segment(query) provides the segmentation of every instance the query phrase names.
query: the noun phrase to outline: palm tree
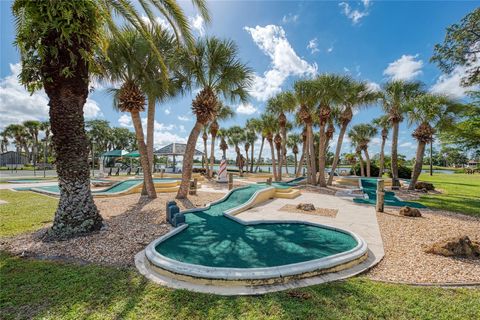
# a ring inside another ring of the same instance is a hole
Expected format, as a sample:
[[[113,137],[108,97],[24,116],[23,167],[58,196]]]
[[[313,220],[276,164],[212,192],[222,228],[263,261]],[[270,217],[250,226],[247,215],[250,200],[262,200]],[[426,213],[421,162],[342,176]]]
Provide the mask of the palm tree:
[[[204,126],[202,131],[203,131],[202,137],[204,148],[204,154],[202,158],[202,168],[205,168],[206,170],[207,176],[209,176],[208,171],[209,171],[207,146],[208,134],[208,129],[209,131],[208,124]]]
[[[49,100],[49,112],[56,158],[56,167],[59,178],[60,198],[53,225],[47,234],[51,238],[66,238],[88,233],[100,229],[102,225],[102,219],[93,200],[90,188],[88,158],[88,141],[84,127],[83,108],[89,93],[89,83],[95,52],[104,47],[106,30],[117,33],[117,21],[135,26],[145,38],[150,40],[152,52],[158,51],[152,43],[141,15],[129,1],[100,0],[84,1],[68,0],[55,2],[16,0],[12,7],[16,23],[16,44],[21,54],[22,69],[19,81],[32,92],[44,88]],[[142,0],[140,5],[150,21],[155,21],[154,8],[166,16],[176,35],[188,44],[193,43],[187,17],[175,1],[164,1]],[[198,8],[205,21],[210,21],[204,0],[193,0],[194,7]],[[165,65],[161,63],[162,69],[166,70]],[[156,56],[162,61],[160,53]]]
[[[253,170],[254,149],[254,146],[257,139],[258,138],[256,132],[249,127],[249,122],[247,121],[246,129],[245,134],[245,149],[247,157],[246,166],[247,173],[248,172],[252,172]],[[248,154],[248,151],[250,148],[251,154],[249,158]]]
[[[255,143],[258,138],[257,134],[261,129],[261,121],[260,119],[252,118],[253,119],[248,119],[246,123],[246,140],[250,143],[251,147],[250,167],[249,172],[253,173],[254,159],[254,147]],[[261,153],[263,146],[264,139],[262,135],[262,146],[260,152]],[[247,166],[248,168],[248,163]]]
[[[398,145],[399,125],[403,120],[403,115],[405,111],[405,105],[421,92],[422,84],[419,82],[407,82],[400,80],[394,80],[387,83],[383,86],[382,99],[383,108],[386,114],[388,114],[392,129],[392,141],[391,162],[392,180],[393,178],[394,187],[397,187],[398,175]]]
[[[267,131],[265,129],[266,119],[263,113],[260,118],[261,119],[253,119],[252,127],[253,125],[254,127],[256,132],[260,134],[261,136],[261,143],[259,152],[257,160],[257,164],[255,168],[255,173],[258,171],[260,164],[264,147],[264,143],[267,135]]]
[[[306,143],[305,156],[307,164],[307,182],[311,184],[316,184],[316,166],[314,146],[313,135],[313,119],[314,107],[317,103],[317,92],[313,81],[309,80],[299,80],[294,83],[294,92],[298,108],[297,115],[302,122],[306,129]]]
[[[418,96],[406,105],[409,124],[418,124],[412,135],[418,142],[415,161],[411,179],[408,190],[415,190],[415,186],[422,169],[424,153],[426,144],[432,142],[436,128],[450,126],[454,125],[455,121],[455,117],[459,112],[463,106],[458,104],[444,96],[429,94],[423,94]]]
[[[219,146],[222,151],[222,156],[225,160],[226,158],[226,150],[228,149],[228,145],[226,141],[226,140],[228,137],[228,130],[226,129],[219,129],[217,133],[217,137],[218,135],[221,139]]]
[[[379,98],[379,94],[371,90],[368,86],[366,82],[359,82],[346,77],[341,88],[342,92],[342,103],[340,106],[340,114],[338,118],[338,124],[340,129],[337,141],[336,149],[334,158],[328,180],[327,185],[332,186],[335,171],[339,162],[340,154],[345,134],[350,123],[353,117],[354,112],[370,103],[374,102]]]
[[[38,137],[41,124],[39,121],[31,120],[23,122],[23,126],[24,126],[29,136],[29,139],[32,143],[32,158],[34,167],[36,166],[38,150]]]
[[[245,162],[240,150],[239,144],[245,141],[245,138],[244,129],[239,126],[232,126],[234,127],[230,127],[227,131],[228,143],[229,144],[235,148],[235,151],[237,155],[236,158],[236,164],[238,167],[240,176],[243,176],[243,169]]]
[[[216,112],[216,114],[213,120],[210,125],[211,144],[210,161],[210,165],[209,176],[212,177],[214,172],[213,168],[215,160],[215,141],[218,134],[219,129],[219,125],[218,121],[226,120],[234,117],[235,114],[232,108],[227,105],[225,105],[222,101],[218,101]]]
[[[217,113],[218,99],[220,94],[226,100],[233,102],[237,100],[246,101],[248,97],[248,91],[253,75],[250,69],[237,58],[238,49],[234,42],[227,40],[223,40],[214,37],[196,41],[194,53],[182,50],[177,56],[178,78],[185,80],[187,89],[200,88],[200,91],[192,102],[192,110],[196,117],[196,121],[188,138],[183,162],[182,181],[176,197],[180,199],[187,197],[192,170],[193,157],[197,140],[203,126],[214,120]]]
[[[304,164],[305,160],[307,145],[307,132],[306,127],[304,127],[301,135],[302,145],[302,153],[300,159],[300,160],[296,169],[296,172],[295,176],[298,177],[302,174],[302,168],[304,168]]]
[[[327,183],[325,178],[326,158],[326,152],[327,138],[325,130],[331,115],[333,105],[341,103],[342,95],[342,90],[345,86],[345,83],[349,80],[345,76],[341,76],[333,74],[324,74],[319,76],[313,81],[317,92],[317,96],[319,128],[319,155],[318,162],[319,166],[318,171],[319,171],[318,182],[321,187],[326,187]]]
[[[139,32],[132,28],[127,27],[110,39],[110,44],[106,53],[106,57],[98,61],[102,71],[101,77],[108,80],[112,83],[119,83],[121,88],[113,88],[109,91],[114,95],[114,108],[122,112],[129,112],[131,116],[135,131],[144,179],[144,186],[142,194],[147,194],[150,199],[156,198],[156,194],[151,171],[152,167],[149,162],[140,113],[144,111],[146,99],[145,93],[141,89],[141,84],[149,81],[150,74],[144,71],[144,58],[147,54],[145,53],[151,49]]]
[[[281,149],[282,151],[283,140],[279,132],[277,131],[273,139],[274,144],[277,154],[278,163],[277,164],[276,179],[274,180],[279,181],[281,181],[281,173],[282,161],[281,163],[282,156]]]
[[[1,149],[1,153],[8,152],[9,138],[8,133],[6,130],[2,130],[4,131],[0,132],[1,139],[0,144]]]
[[[267,107],[265,111],[277,116],[279,124],[281,141],[280,152],[278,159],[278,170],[277,174],[280,182],[282,179],[282,165],[286,165],[286,146],[287,134],[286,130],[287,120],[286,113],[293,112],[296,107],[296,100],[294,94],[291,92],[285,91],[287,92],[282,92],[271,98],[267,102]]]
[[[298,134],[289,134],[287,138],[287,147],[291,149],[292,149],[292,153],[294,154],[294,162],[295,172],[297,171],[296,169],[298,164],[297,157],[299,151],[298,146],[298,144],[302,142],[303,138]]]
[[[271,156],[273,176],[275,181],[278,181],[276,165],[275,153],[274,140],[274,135],[278,130],[279,125],[276,116],[273,115],[268,113],[266,113],[262,115],[262,117],[263,127],[265,131],[265,135],[266,139],[269,144],[271,152]]]
[[[382,116],[373,120],[373,124],[378,128],[381,129],[381,133],[382,141],[380,150],[379,169],[379,177],[383,177],[382,176],[384,172],[384,163],[385,157],[384,150],[390,127],[389,118],[386,114]]]
[[[25,138],[26,134],[26,130],[24,126],[20,124],[10,124],[4,130],[8,136],[9,137],[14,139],[15,147],[16,145],[17,152],[21,152],[22,148],[24,148],[26,152],[28,158],[29,153],[26,144]]]
[[[368,145],[370,141],[377,133],[377,129],[369,124],[359,124],[352,127],[349,133],[349,136],[352,141],[354,141],[357,147],[364,152],[366,160],[366,173],[367,177],[370,177],[370,168],[371,164],[370,157],[368,151]],[[360,154],[360,160],[362,161]]]

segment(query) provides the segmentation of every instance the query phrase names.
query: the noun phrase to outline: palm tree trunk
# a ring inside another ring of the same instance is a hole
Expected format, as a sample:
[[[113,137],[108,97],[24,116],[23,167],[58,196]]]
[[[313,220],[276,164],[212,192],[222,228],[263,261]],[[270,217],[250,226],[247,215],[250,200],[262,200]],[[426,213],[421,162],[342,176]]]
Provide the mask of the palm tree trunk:
[[[384,137],[382,137],[381,149],[380,151],[379,168],[379,176],[377,177],[381,178],[383,176],[384,166],[384,149],[386,141],[386,138]]]
[[[335,154],[327,184],[329,186],[331,186],[333,182],[334,174],[338,164],[339,160],[344,137],[348,124],[343,124],[341,127],[338,138],[337,143]]]
[[[211,137],[211,145],[210,164],[210,168],[208,172],[208,175],[211,179],[213,176],[214,169],[213,168],[215,159],[214,155],[215,149],[215,143],[216,135],[212,134]]]
[[[364,177],[365,176],[365,172],[363,160],[361,153],[361,151],[360,151],[356,153],[358,154],[357,155],[359,159],[360,169],[360,173],[361,177]]]
[[[393,124],[392,141],[391,162],[392,178],[394,179],[398,179],[398,144],[399,126],[399,122],[394,122]]]
[[[261,158],[264,146],[265,137],[262,136],[262,140],[260,149],[258,158],[257,163],[255,170],[256,173],[258,171]]]
[[[426,143],[419,140],[416,153],[415,164],[413,169],[412,174],[411,180],[408,189],[411,190],[415,190],[415,186],[421,173],[423,162],[424,153],[426,145]]]
[[[282,139],[281,146],[280,150],[277,151],[278,157],[278,180],[281,181],[282,181],[282,166],[284,165],[284,161],[285,153],[284,155],[286,140],[286,130],[285,126],[281,126],[280,131]]]
[[[308,156],[310,172],[309,171],[310,180],[310,184],[316,185],[316,168],[315,151],[313,139],[313,135],[312,126],[311,124],[307,126],[308,145]]]
[[[153,173],[154,167],[154,157],[153,153],[154,145],[154,132],[155,110],[155,99],[149,95],[148,99],[147,114],[147,135],[146,140],[147,146],[148,162],[150,167]]]
[[[150,199],[154,199],[157,197],[155,187],[153,181],[151,170],[150,162],[148,160],[148,154],[147,147],[145,143],[142,125],[139,111],[131,112],[132,122],[134,126],[140,157],[140,162],[142,167],[144,178],[144,190],[147,194]],[[141,194],[144,194],[143,189]]]
[[[282,160],[281,162],[282,156],[281,147],[276,150],[277,152],[278,166],[277,170],[278,169],[276,181],[281,181],[282,169],[281,171],[282,165]]]
[[[202,163],[202,167],[205,167],[207,175],[209,175],[208,173],[209,169],[208,158],[207,144],[207,140],[205,139],[203,139],[204,145],[204,155]]]
[[[318,172],[319,170],[318,183],[321,187],[326,187],[325,173],[326,159],[325,151],[326,141],[325,129],[325,125],[320,125],[319,149],[319,165]]]
[[[275,156],[275,150],[273,145],[273,141],[271,140],[268,141],[270,146],[271,151],[272,163],[272,168],[274,180],[277,181],[276,165]]]
[[[246,170],[245,170],[248,174],[249,160],[248,150],[245,150],[246,154],[246,162],[245,160],[246,166]]]
[[[195,148],[198,138],[203,126],[200,122],[196,121],[194,126],[192,129],[188,139],[184,156],[183,160],[182,175],[182,179],[181,184],[176,197],[178,199],[183,199],[187,198],[189,187],[190,180],[192,175],[193,159]]]
[[[367,147],[366,149],[365,147],[364,151],[366,159],[366,167],[367,177],[371,177],[371,163],[368,151]]]
[[[251,148],[250,166],[250,173],[253,173],[254,159],[254,147],[255,143],[252,143]],[[248,168],[248,163],[247,166]]]
[[[302,147],[302,152],[300,160],[298,163],[298,166],[296,166],[296,175],[294,176],[298,177],[300,176],[302,172],[301,173],[304,163],[306,147],[306,141],[304,141]]]
[[[293,170],[296,170],[298,162],[297,161],[297,153],[294,153],[294,167],[295,169]]]
[[[88,66],[79,62],[72,78],[60,78],[44,84],[45,90],[49,98],[49,111],[51,127],[53,134],[53,144],[56,156],[56,167],[59,180],[60,197],[58,206],[56,210],[53,225],[48,232],[48,237],[55,239],[63,239],[89,233],[98,230],[102,227],[102,219],[94,202],[90,188],[90,174],[88,162],[89,147],[84,125],[83,109],[88,93]]]

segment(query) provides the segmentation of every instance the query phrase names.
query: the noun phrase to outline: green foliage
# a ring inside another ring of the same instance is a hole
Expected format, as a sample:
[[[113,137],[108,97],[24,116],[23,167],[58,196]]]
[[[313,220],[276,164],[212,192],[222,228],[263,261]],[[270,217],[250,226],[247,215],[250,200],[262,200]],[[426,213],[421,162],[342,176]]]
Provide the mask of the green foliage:
[[[43,1],[15,0],[12,9],[16,19],[16,27],[17,31],[15,43],[21,52],[22,69],[20,75],[20,82],[26,86],[32,92],[42,87],[45,81],[52,81],[52,76],[64,78],[76,76],[72,72],[77,64],[88,63],[92,60],[94,51],[103,43],[101,26],[104,22],[104,13],[99,8],[95,0],[73,1]],[[67,61],[60,55],[60,51],[64,51],[69,58]],[[56,66],[55,70],[44,68],[48,65]]]
[[[401,179],[411,179],[412,171],[412,169],[406,166],[400,165],[399,164],[398,171],[398,177]],[[391,179],[392,177],[392,175],[390,171],[388,174]]]
[[[480,51],[479,42],[480,44],[480,8],[477,9],[465,16],[458,24],[454,24],[448,27],[443,44],[436,44],[434,48],[434,54],[431,59],[432,62],[436,62],[444,72],[449,73],[453,71],[458,67],[465,67],[466,73],[462,80],[464,86],[471,86],[480,83],[480,67],[477,62]]]
[[[461,147],[466,150],[472,150],[470,151],[480,150],[480,107],[476,106],[471,106],[464,114],[464,118],[453,126],[443,129],[439,134],[440,139],[443,144],[456,145]]]
[[[371,177],[378,177],[379,173],[379,168],[376,164],[372,162],[370,166],[371,173]],[[360,164],[358,163],[350,169],[350,174],[359,176],[361,175]],[[364,165],[364,169],[366,166],[367,165]]]

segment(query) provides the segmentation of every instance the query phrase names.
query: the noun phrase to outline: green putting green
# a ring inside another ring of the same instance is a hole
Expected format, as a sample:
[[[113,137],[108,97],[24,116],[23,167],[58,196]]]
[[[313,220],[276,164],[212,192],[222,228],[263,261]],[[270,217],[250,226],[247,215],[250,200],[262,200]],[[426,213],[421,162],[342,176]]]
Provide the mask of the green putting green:
[[[368,199],[353,198],[353,201],[357,203],[376,205],[376,193],[377,183],[378,179],[366,178],[360,179],[362,190],[368,197]],[[407,206],[415,208],[425,208],[427,207],[419,203],[408,201],[402,201],[396,198],[394,192],[386,191],[385,194],[384,202],[386,206],[401,206],[399,207]]]
[[[190,212],[185,215],[188,228],[158,244],[155,249],[162,255],[172,259],[186,263],[214,267],[250,268],[279,266],[312,260],[329,256],[350,250],[357,246],[357,241],[350,235],[343,232],[321,227],[298,223],[265,223],[248,226],[239,223],[223,215],[224,211],[238,206],[246,202],[253,196],[255,192],[266,187],[265,185],[255,184],[247,187],[234,190],[225,200],[203,211]]]

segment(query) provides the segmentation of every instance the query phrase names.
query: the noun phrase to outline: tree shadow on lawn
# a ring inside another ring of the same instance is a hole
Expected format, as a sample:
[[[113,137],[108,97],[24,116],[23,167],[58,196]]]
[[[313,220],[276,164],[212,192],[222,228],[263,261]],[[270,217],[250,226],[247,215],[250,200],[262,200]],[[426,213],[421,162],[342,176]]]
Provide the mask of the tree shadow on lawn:
[[[256,319],[267,318],[308,319],[317,318],[328,319],[349,318],[448,318],[448,313],[454,312],[458,318],[474,318],[480,311],[470,304],[470,308],[465,308],[465,304],[480,298],[480,291],[473,292],[458,290],[430,289],[377,283],[361,278],[258,296],[226,297],[169,289],[153,284],[131,269],[102,267],[93,265],[81,266],[65,263],[48,262],[17,258],[2,254],[1,258],[0,277],[2,285],[2,292],[0,300],[0,312],[5,319],[16,318],[84,318],[88,317],[122,319],[128,318],[153,319],[226,319],[247,318]]]

